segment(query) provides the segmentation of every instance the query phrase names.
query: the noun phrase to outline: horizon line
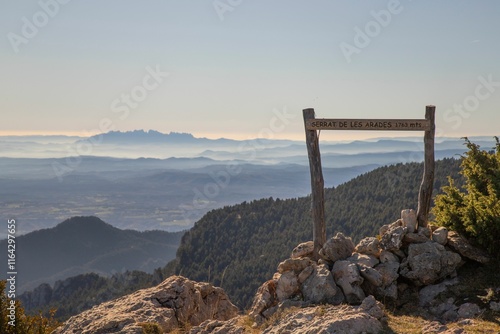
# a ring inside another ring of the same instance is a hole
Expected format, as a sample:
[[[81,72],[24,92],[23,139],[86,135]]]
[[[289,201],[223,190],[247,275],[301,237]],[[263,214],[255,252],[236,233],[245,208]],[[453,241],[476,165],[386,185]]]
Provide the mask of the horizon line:
[[[104,133],[94,133],[78,131],[12,131],[6,130],[0,131],[0,137],[24,137],[35,136],[48,137],[52,136],[71,137],[86,138],[111,132],[120,132],[124,133],[128,132],[141,131],[147,132],[152,131],[161,133],[167,135],[173,133],[184,134],[188,134],[198,139],[204,138],[214,140],[220,139],[241,140],[266,139],[275,140],[305,141],[304,133],[298,134],[292,134],[290,133],[278,135],[272,138],[250,136],[250,134],[233,133],[227,132],[228,133],[194,132],[190,132],[172,131],[164,132],[152,129],[135,129],[133,130],[117,130]],[[344,141],[367,140],[372,140],[384,138],[417,138],[424,137],[416,134],[412,135],[402,132],[393,132],[389,135],[389,131],[357,131],[353,130],[340,132],[334,131],[327,132],[327,131],[322,132],[323,141]],[[447,136],[436,136],[436,138],[454,138],[459,139],[465,137],[491,137],[500,136],[500,134],[480,134],[460,135],[459,134]],[[375,136],[374,132],[379,134]]]

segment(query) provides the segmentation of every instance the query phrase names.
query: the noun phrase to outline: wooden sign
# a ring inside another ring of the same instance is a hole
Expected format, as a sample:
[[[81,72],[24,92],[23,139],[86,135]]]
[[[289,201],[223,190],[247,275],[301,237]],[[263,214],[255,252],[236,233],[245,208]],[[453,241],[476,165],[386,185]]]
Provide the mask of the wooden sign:
[[[424,173],[419,192],[417,218],[419,226],[426,227],[430,208],[434,181],[435,156],[434,151],[435,129],[435,106],[426,106],[425,119],[316,119],[314,109],[310,108],[303,111],[311,178],[311,197],[313,225],[314,257],[319,258],[318,252],[326,241],[326,234],[324,200],[324,184],[319,147],[319,141],[318,130],[366,130],[397,131],[425,131],[424,140],[425,153],[424,162]]]
[[[306,130],[368,130],[375,131],[379,130],[384,131],[425,131],[430,130],[431,126],[430,121],[423,119],[311,119],[306,121]]]

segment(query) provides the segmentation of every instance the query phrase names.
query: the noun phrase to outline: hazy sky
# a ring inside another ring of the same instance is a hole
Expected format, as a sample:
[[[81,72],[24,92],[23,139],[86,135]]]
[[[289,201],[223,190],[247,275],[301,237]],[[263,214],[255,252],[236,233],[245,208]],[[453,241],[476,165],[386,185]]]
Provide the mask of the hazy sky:
[[[422,0],[381,1],[213,0],[204,1],[58,0],[23,1],[3,0],[0,5],[0,111],[0,135],[34,133],[47,134],[62,133],[83,135],[108,130],[154,129],[163,132],[189,132],[198,136],[244,138],[264,137],[303,139],[304,135],[302,108],[314,107],[318,118],[423,118],[426,104],[436,104],[438,136],[498,135],[500,120],[500,1]],[[329,136],[339,138],[396,135],[392,133],[330,132]]]

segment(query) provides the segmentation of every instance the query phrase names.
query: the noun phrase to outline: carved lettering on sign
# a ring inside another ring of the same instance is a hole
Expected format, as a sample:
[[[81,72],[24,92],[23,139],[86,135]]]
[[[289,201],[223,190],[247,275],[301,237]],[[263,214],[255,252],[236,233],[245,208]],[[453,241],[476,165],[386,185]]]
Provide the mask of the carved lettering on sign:
[[[429,131],[431,127],[430,121],[423,119],[403,119],[399,120],[395,119],[381,119],[379,120],[375,119],[371,120],[357,119],[314,119],[306,121],[306,130],[373,130],[396,131]]]

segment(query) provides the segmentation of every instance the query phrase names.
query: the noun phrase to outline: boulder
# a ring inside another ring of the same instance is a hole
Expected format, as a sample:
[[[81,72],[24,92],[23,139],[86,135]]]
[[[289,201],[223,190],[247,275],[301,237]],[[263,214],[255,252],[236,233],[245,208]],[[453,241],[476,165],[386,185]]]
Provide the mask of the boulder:
[[[364,279],[365,281],[369,283],[374,287],[379,287],[381,286],[383,282],[383,278],[381,273],[377,270],[373,268],[364,266],[358,266],[359,268],[360,274]]]
[[[341,287],[343,292],[346,299],[349,304],[360,304],[366,296],[365,296],[364,292],[361,287],[363,280],[359,272],[358,267],[356,264],[349,261],[337,261],[334,265],[332,271],[333,276],[336,284]]]
[[[390,224],[383,225],[379,230],[379,235],[382,236],[387,233],[390,229],[397,227],[403,227],[403,221],[400,219]]]
[[[356,252],[352,254],[352,256],[347,258],[346,260],[356,264],[365,266],[369,267],[373,267],[379,264],[379,260],[374,256],[372,255],[368,255],[357,253]]]
[[[446,246],[448,235],[448,230],[444,227],[438,227],[432,234],[432,240],[444,246],[445,244]]]
[[[428,285],[432,284],[439,280],[455,273],[457,268],[461,262],[461,257],[456,253],[448,251],[441,245],[435,242],[430,241],[426,243],[416,244],[411,244],[408,248],[408,257],[402,264],[401,275],[411,280],[416,286]]]
[[[397,280],[399,276],[398,272],[399,266],[399,262],[387,262],[378,265],[374,268],[365,269],[367,268],[360,269],[361,275],[365,280],[362,286],[366,294],[374,294],[380,298],[384,298],[388,297],[396,300],[398,296],[398,289]]]
[[[383,250],[381,253],[379,258],[381,263],[391,262],[395,262],[399,263],[399,257],[397,256],[393,253],[389,251]]]
[[[360,333],[373,334],[380,333],[383,328],[381,322],[375,317],[371,315],[363,308],[343,305],[339,306],[325,305],[305,308],[293,312],[287,313],[262,332],[264,334],[296,334],[311,333],[318,334],[341,333]],[[377,304],[371,307],[371,303],[367,302],[365,306],[368,310],[375,315],[379,316],[381,313],[376,309],[381,307]]]
[[[378,257],[380,253],[380,244],[378,239],[374,237],[369,237],[362,239],[356,246],[354,250],[358,253],[369,255],[376,257]]]
[[[485,264],[490,261],[490,257],[483,251],[473,246],[463,237],[454,231],[448,231],[447,246],[457,252],[462,256],[480,263]]]
[[[416,212],[412,209],[405,209],[407,210],[402,210],[401,214],[401,218],[403,225],[403,227],[407,227],[408,233],[414,233],[417,229],[417,217]]]
[[[382,286],[386,287],[390,285],[395,282],[398,278],[399,276],[398,271],[400,266],[399,262],[388,262],[377,265],[374,269],[378,271],[382,277]]]
[[[228,320],[238,315],[238,309],[229,300],[224,291],[207,283],[194,282],[180,276],[172,276],[157,286],[152,288],[140,290],[132,294],[101,304],[70,318],[60,327],[52,333],[59,334],[69,334],[74,333],[85,334],[110,332],[131,333],[142,333],[141,323],[156,323],[165,333],[178,329],[181,324],[198,325],[207,319]]]
[[[407,232],[407,229],[408,228],[396,225],[392,225],[382,237],[380,242],[380,246],[383,250],[387,250],[392,251],[399,250],[402,245],[403,239]]]
[[[337,305],[344,301],[344,297],[340,289],[336,285],[333,277],[327,266],[323,265],[317,265],[311,274],[302,285],[301,290],[305,301],[315,304],[326,303]]]
[[[287,259],[279,264],[277,269],[279,273],[283,273],[289,271],[293,271],[298,274],[303,271],[306,267],[310,266],[313,262],[310,258],[306,257],[301,257],[297,258],[293,258]]]
[[[355,247],[350,237],[347,237],[343,234],[339,232],[333,237],[326,241],[322,248],[319,252],[319,255],[324,259],[333,262],[340,260],[343,260],[351,256],[353,252]]]
[[[419,306],[424,307],[430,306],[438,295],[446,290],[448,286],[456,285],[459,279],[455,278],[450,280],[446,280],[438,284],[425,286],[419,292]]]
[[[314,247],[314,243],[313,241],[309,241],[300,244],[293,249],[292,252],[291,257],[292,259],[304,257],[310,257],[313,255]]]
[[[288,271],[283,273],[277,281],[276,286],[276,293],[278,301],[281,302],[285,300],[290,298],[300,292],[300,288],[297,276],[293,271]]]
[[[491,301],[489,305],[490,309],[495,312],[500,312],[500,302],[497,302]]]
[[[422,234],[416,233],[407,233],[404,237],[403,241],[407,244],[416,243],[424,243],[429,241],[430,239],[426,236]]]
[[[314,271],[314,266],[313,265],[306,267],[298,276],[298,280],[299,284],[301,284],[305,282]]]
[[[469,319],[467,318],[472,318],[477,316],[482,312],[481,308],[477,305],[472,303],[465,303],[460,306],[458,310],[458,314],[460,318]]]
[[[271,307],[277,305],[278,301],[276,290],[276,280],[269,280],[259,287],[253,301],[249,314],[249,316],[259,322],[259,321],[262,316],[262,312]]]
[[[359,308],[363,310],[371,316],[379,320],[385,317],[384,307],[383,304],[376,300],[373,295],[370,295],[363,300]]]
[[[376,295],[380,298],[384,299],[386,298],[390,298],[394,300],[398,300],[398,287],[397,282],[393,282],[393,283],[387,286],[382,286],[377,288],[376,291]]]

